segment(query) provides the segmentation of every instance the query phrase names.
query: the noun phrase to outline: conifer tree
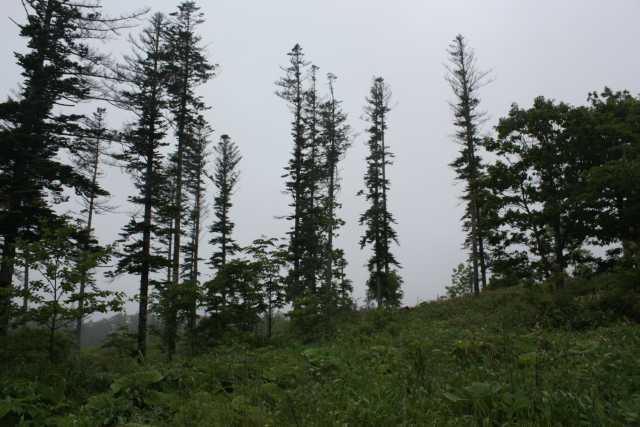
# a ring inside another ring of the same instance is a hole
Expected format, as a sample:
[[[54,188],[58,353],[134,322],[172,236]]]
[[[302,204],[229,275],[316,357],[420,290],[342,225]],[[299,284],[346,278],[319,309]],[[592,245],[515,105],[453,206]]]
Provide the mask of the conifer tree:
[[[335,307],[338,311],[342,311],[352,309],[353,305],[352,293],[353,291],[353,283],[347,276],[345,271],[348,264],[345,257],[344,251],[341,249],[335,249],[332,258],[334,265],[333,274],[334,278],[331,287],[331,298],[333,298],[332,307]]]
[[[159,176],[159,181],[156,187],[156,193],[155,200],[157,200],[154,207],[153,216],[157,229],[157,236],[156,240],[163,249],[164,256],[166,260],[165,272],[166,272],[165,286],[169,286],[172,280],[173,240],[174,215],[175,187],[175,162],[168,158],[163,164]]]
[[[341,101],[336,100],[335,91],[336,76],[330,73],[327,75],[329,90],[329,99],[321,105],[321,116],[322,140],[324,155],[324,163],[326,186],[325,208],[326,222],[325,228],[326,244],[324,254],[326,261],[325,274],[325,287],[329,290],[333,287],[334,271],[334,262],[343,274],[344,270],[342,263],[342,257],[335,258],[334,242],[338,229],[344,223],[337,215],[337,211],[340,207],[337,198],[340,188],[340,179],[338,173],[338,165],[349,146],[349,137],[350,129],[347,123],[347,117],[341,108]],[[345,278],[340,278],[339,283],[344,282]]]
[[[212,131],[203,117],[199,117],[192,130],[189,147],[185,154],[185,184],[191,205],[189,211],[189,221],[190,225],[189,240],[184,249],[185,254],[184,275],[189,286],[187,292],[182,293],[186,296],[188,329],[192,336],[195,329],[196,321],[197,303],[199,296],[199,282],[200,242],[203,216],[206,211],[204,201],[205,195],[205,178],[208,177],[206,171],[208,152],[209,137]]]
[[[142,358],[146,355],[148,296],[152,273],[165,265],[164,256],[157,254],[152,245],[153,238],[159,231],[152,217],[159,186],[162,180],[162,148],[166,145],[163,141],[167,126],[162,113],[167,107],[166,87],[167,83],[167,75],[164,61],[166,57],[163,42],[163,34],[166,28],[166,18],[161,14],[157,14],[152,17],[149,27],[144,30],[138,41],[132,38],[133,54],[127,58],[124,76],[130,85],[120,95],[120,103],[137,115],[138,119],[124,136],[124,151],[120,158],[133,178],[138,194],[130,197],[129,201],[142,207],[144,215],[141,219],[134,216],[124,228],[121,235],[125,246],[117,266],[117,272],[140,275],[138,334],[138,352]]]
[[[321,157],[322,151],[320,104],[317,87],[317,66],[313,65],[309,71],[309,87],[304,91],[303,104],[304,146],[302,168],[301,172],[302,188],[301,199],[299,203],[301,217],[299,221],[299,227],[301,251],[300,272],[302,281],[301,286],[308,297],[316,296],[319,281],[322,277],[324,240],[325,216],[323,186],[326,175],[326,169]]]
[[[237,146],[228,135],[222,135],[218,144],[214,148],[216,156],[215,163],[215,169],[212,179],[217,192],[215,196],[213,209],[215,220],[209,229],[213,236],[209,243],[215,247],[214,252],[210,259],[211,266],[217,270],[221,269],[240,248],[233,238],[233,232],[235,225],[231,219],[230,212],[232,205],[232,197],[240,175],[238,165],[242,158]]]
[[[364,179],[366,188],[358,193],[365,196],[369,206],[360,218],[360,224],[365,225],[366,230],[360,242],[362,248],[368,245],[372,246],[373,253],[368,264],[370,275],[368,283],[369,296],[376,301],[378,306],[387,305],[394,306],[400,303],[402,293],[400,289],[401,280],[396,272],[391,270],[392,265],[399,268],[399,264],[389,249],[392,242],[397,242],[397,235],[393,227],[395,221],[388,209],[388,192],[390,184],[386,170],[391,163],[392,154],[388,149],[385,138],[387,127],[387,115],[390,111],[389,103],[391,95],[389,88],[382,77],[376,77],[373,82],[365,109],[366,118],[370,125],[368,129],[369,137],[368,145],[367,168]]]
[[[214,66],[208,60],[201,42],[201,38],[196,32],[197,27],[204,22],[203,15],[194,1],[184,1],[178,6],[178,10],[172,14],[173,20],[166,33],[167,49],[167,71],[171,78],[168,90],[170,97],[169,105],[176,131],[177,145],[175,154],[176,170],[176,182],[174,208],[174,234],[172,268],[172,286],[177,287],[180,281],[181,270],[180,266],[182,247],[181,240],[183,233],[182,226],[185,219],[184,158],[191,137],[189,133],[198,119],[199,114],[205,107],[200,97],[196,93],[196,88],[205,83],[213,76]],[[177,330],[177,311],[173,310],[165,321],[169,358],[174,353]]]
[[[0,150],[0,192],[5,208],[0,211],[0,233],[2,240],[0,267],[0,335],[6,334],[12,310],[12,285],[17,239],[37,239],[37,228],[42,221],[56,216],[51,204],[65,199],[63,191],[67,188],[74,188],[78,193],[88,194],[92,184],[58,156],[62,150],[73,149],[73,139],[67,136],[77,133],[80,115],[66,114],[53,107],[62,102],[69,107],[88,98],[92,92],[91,78],[99,75],[97,68],[105,59],[90,48],[87,40],[100,39],[128,25],[132,16],[109,18],[102,15],[100,2],[89,2],[61,0],[23,0],[22,4],[26,14],[26,22],[19,25],[21,37],[25,39],[29,51],[15,54],[24,77],[18,97],[0,104],[0,120],[2,127]]]
[[[479,133],[479,126],[482,119],[482,114],[478,109],[479,103],[478,92],[485,82],[488,73],[477,70],[475,54],[468,46],[462,35],[457,35],[450,45],[448,51],[450,64],[447,68],[448,74],[446,79],[453,91],[456,100],[452,105],[455,119],[454,124],[457,128],[456,138],[461,145],[460,156],[451,165],[458,174],[458,179],[466,183],[465,194],[463,198],[467,203],[464,218],[466,222],[465,227],[469,229],[469,234],[467,242],[471,249],[472,272],[474,293],[479,294],[481,281],[483,289],[486,285],[486,265],[484,248],[480,186],[482,167],[478,153],[481,140]]]
[[[297,43],[288,54],[289,58],[289,65],[281,68],[285,74],[276,84],[279,89],[276,93],[280,98],[286,101],[293,116],[291,124],[291,135],[293,139],[293,148],[292,157],[285,168],[286,190],[291,196],[292,201],[290,205],[294,212],[285,218],[294,222],[290,233],[290,254],[292,267],[289,278],[290,286],[289,293],[291,299],[295,299],[301,292],[301,265],[304,249],[301,227],[301,222],[303,214],[304,186],[303,170],[305,158],[305,128],[303,115],[304,103],[304,90],[305,70],[308,65],[304,58],[304,54],[301,46]]]

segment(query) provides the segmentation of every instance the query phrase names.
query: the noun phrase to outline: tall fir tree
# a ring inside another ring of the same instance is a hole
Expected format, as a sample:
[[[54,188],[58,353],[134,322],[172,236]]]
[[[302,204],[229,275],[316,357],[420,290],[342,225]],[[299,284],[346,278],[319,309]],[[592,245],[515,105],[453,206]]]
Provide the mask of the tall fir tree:
[[[211,266],[217,270],[221,269],[240,248],[232,236],[236,224],[231,220],[230,211],[233,205],[231,200],[240,176],[238,165],[242,158],[237,146],[228,135],[222,135],[219,142],[214,148],[216,158],[214,162],[215,168],[212,179],[216,190],[213,209],[215,219],[209,230],[213,236],[209,243],[215,248],[210,260]]]
[[[483,115],[478,109],[480,101],[478,97],[478,91],[486,81],[487,72],[478,71],[474,51],[467,45],[466,41],[462,35],[457,35],[450,45],[448,51],[450,64],[447,68],[448,72],[446,79],[454,92],[455,100],[452,104],[455,119],[456,137],[461,146],[460,155],[451,165],[457,173],[459,180],[465,182],[466,186],[463,198],[467,203],[464,216],[465,226],[469,231],[467,243],[471,250],[472,272],[474,293],[478,294],[480,290],[480,283],[485,288],[487,279],[483,232],[480,182],[481,182],[482,167],[478,152],[481,141],[479,127]]]
[[[346,279],[340,276],[344,270],[342,263],[342,257],[335,258],[334,240],[343,221],[338,217],[337,211],[341,206],[337,199],[340,189],[339,164],[350,145],[349,138],[350,128],[347,122],[347,115],[342,111],[341,102],[335,97],[335,86],[336,76],[330,73],[327,75],[329,91],[329,99],[322,104],[320,108],[324,164],[326,185],[326,196],[324,200],[325,212],[325,232],[326,246],[324,253],[326,264],[324,274],[324,285],[328,293],[333,293],[334,273],[334,264],[340,271],[338,283],[343,283]]]
[[[301,174],[302,186],[299,227],[301,251],[300,269],[302,290],[310,297],[318,294],[318,284],[322,277],[324,240],[324,228],[326,222],[324,204],[325,196],[323,190],[326,174],[325,166],[322,160],[322,145],[320,108],[321,102],[319,98],[317,86],[317,66],[312,65],[309,71],[309,87],[304,91],[303,102],[304,146]]]
[[[124,136],[124,152],[118,157],[125,162],[126,168],[133,177],[137,193],[129,198],[130,202],[141,207],[143,211],[142,219],[134,216],[122,231],[122,241],[125,245],[115,271],[122,273],[136,274],[140,276],[137,347],[141,358],[146,356],[147,323],[151,274],[165,265],[165,258],[154,250],[152,243],[159,230],[152,217],[154,208],[157,204],[158,187],[162,181],[162,149],[167,145],[163,140],[167,127],[163,114],[168,105],[166,89],[167,83],[167,71],[165,67],[166,52],[163,42],[163,36],[167,23],[165,16],[158,13],[151,18],[149,27],[144,30],[138,41],[132,38],[133,54],[127,59],[123,78],[130,84],[120,95],[120,101],[123,106],[136,114],[138,119]]]
[[[387,176],[387,166],[391,165],[393,155],[388,149],[385,137],[388,126],[387,121],[390,110],[389,102],[391,97],[390,89],[382,77],[375,77],[373,82],[365,109],[366,118],[370,125],[368,129],[369,137],[368,146],[367,167],[364,179],[366,188],[358,193],[365,196],[369,206],[360,218],[360,224],[365,226],[366,230],[360,242],[362,248],[368,245],[372,246],[373,253],[368,264],[370,275],[368,283],[368,294],[370,298],[375,299],[379,307],[384,305],[391,306],[399,305],[402,296],[400,276],[390,268],[400,266],[390,249],[392,242],[397,243],[397,234],[392,225],[396,223],[393,216],[388,209],[388,193],[390,186],[390,182]]]
[[[289,65],[281,68],[285,75],[276,82],[278,89],[276,93],[280,98],[286,101],[293,116],[291,124],[291,135],[293,139],[293,149],[292,156],[285,168],[286,190],[290,195],[292,200],[290,206],[294,211],[285,218],[294,222],[290,233],[290,254],[292,267],[289,278],[289,291],[290,299],[295,299],[301,292],[301,265],[304,247],[301,230],[301,226],[304,192],[304,185],[303,170],[305,158],[305,129],[303,113],[304,109],[304,90],[305,70],[309,64],[305,59],[302,47],[297,43],[288,54],[289,60]]]
[[[176,132],[177,144],[175,156],[176,166],[176,182],[174,207],[174,234],[172,268],[172,286],[177,287],[180,281],[181,271],[180,267],[182,248],[181,239],[183,235],[182,225],[185,219],[184,159],[186,150],[191,138],[190,131],[205,107],[200,96],[196,92],[197,87],[207,82],[213,75],[215,67],[208,60],[200,37],[197,33],[197,27],[204,23],[203,15],[194,1],[184,1],[178,6],[178,10],[171,14],[173,20],[166,33],[167,49],[167,69],[171,79],[168,86],[170,100],[169,104]],[[165,320],[166,334],[169,357],[175,352],[177,333],[177,313],[174,309]]]
[[[205,185],[205,180],[208,176],[206,170],[207,165],[209,138],[213,131],[201,115],[191,131],[191,138],[189,147],[185,154],[185,183],[190,202],[189,217],[190,228],[189,233],[189,240],[184,249],[185,256],[184,271],[184,277],[189,287],[183,294],[186,299],[185,303],[186,307],[187,328],[192,339],[195,331],[197,316],[197,307],[200,289],[199,284],[200,273],[199,268],[200,258],[200,240],[202,233],[202,221],[206,212],[205,205],[206,190]]]
[[[159,175],[160,179],[155,188],[156,192],[155,199],[156,201],[153,212],[153,219],[157,228],[157,241],[162,248],[166,261],[164,286],[170,286],[172,279],[173,242],[174,236],[173,230],[175,217],[173,208],[175,200],[175,162],[170,157],[163,162]]]

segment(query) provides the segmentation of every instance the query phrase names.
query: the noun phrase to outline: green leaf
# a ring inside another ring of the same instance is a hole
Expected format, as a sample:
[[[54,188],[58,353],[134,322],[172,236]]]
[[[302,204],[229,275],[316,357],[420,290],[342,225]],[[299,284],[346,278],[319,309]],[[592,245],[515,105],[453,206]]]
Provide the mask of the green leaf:
[[[6,399],[2,401],[0,401],[0,419],[1,419],[13,410],[14,406],[12,400],[10,399]]]
[[[444,392],[443,394],[443,398],[444,397],[451,402],[455,403],[459,402],[466,401],[466,399],[449,392]]]

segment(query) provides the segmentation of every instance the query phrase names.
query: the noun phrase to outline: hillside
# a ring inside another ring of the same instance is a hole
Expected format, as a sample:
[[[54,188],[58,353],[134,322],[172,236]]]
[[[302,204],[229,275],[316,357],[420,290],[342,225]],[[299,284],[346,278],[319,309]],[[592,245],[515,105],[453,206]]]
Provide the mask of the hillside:
[[[85,352],[80,361],[54,366],[33,362],[14,363],[11,370],[2,370],[0,412],[1,425],[21,425],[98,426],[219,426],[432,425],[436,426],[633,425],[640,423],[640,327],[624,320],[614,320],[583,297],[571,299],[524,289],[487,292],[479,297],[427,303],[408,310],[356,312],[339,321],[335,337],[314,343],[302,344],[281,330],[270,344],[249,340],[226,342],[194,358],[179,358],[168,364],[156,349],[143,367],[113,348]]]

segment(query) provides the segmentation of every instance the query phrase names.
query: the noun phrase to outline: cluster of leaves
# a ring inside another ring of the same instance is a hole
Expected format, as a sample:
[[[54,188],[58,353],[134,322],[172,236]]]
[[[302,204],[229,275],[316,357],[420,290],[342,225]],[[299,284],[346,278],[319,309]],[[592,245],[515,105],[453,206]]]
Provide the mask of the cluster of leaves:
[[[627,92],[616,92],[606,89],[600,94],[589,94],[589,106],[576,107],[540,97],[528,109],[513,105],[508,115],[499,121],[496,138],[485,139],[483,146],[495,157],[481,178],[485,233],[489,249],[489,263],[493,274],[492,281],[496,286],[527,281],[538,282],[551,279],[557,287],[563,287],[568,277],[589,276],[596,272],[610,271],[618,265],[637,272],[638,247],[637,214],[640,205],[636,186],[639,154],[640,140],[639,116],[640,100]],[[589,251],[594,245],[600,247],[601,251]],[[604,257],[596,257],[596,252],[607,253]]]

